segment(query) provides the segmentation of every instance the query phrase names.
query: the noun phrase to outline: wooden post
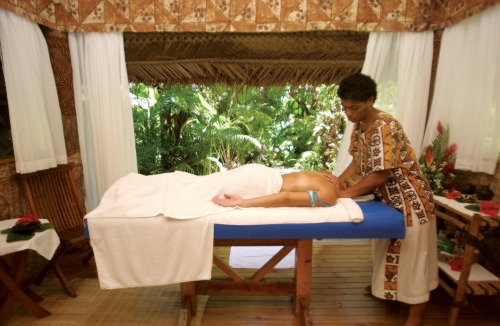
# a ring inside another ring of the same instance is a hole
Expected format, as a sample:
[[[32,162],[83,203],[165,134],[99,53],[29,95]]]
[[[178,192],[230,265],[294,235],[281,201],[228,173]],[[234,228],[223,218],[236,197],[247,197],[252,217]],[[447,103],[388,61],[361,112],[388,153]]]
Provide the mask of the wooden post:
[[[473,262],[473,253],[475,249],[475,245],[480,235],[479,231],[482,217],[478,214],[474,214],[472,221],[468,228],[468,238],[465,247],[463,260],[464,262],[455,293],[449,315],[448,320],[448,325],[452,326],[456,325],[459,310],[463,305],[464,300],[466,292],[467,285],[470,274],[471,267]]]

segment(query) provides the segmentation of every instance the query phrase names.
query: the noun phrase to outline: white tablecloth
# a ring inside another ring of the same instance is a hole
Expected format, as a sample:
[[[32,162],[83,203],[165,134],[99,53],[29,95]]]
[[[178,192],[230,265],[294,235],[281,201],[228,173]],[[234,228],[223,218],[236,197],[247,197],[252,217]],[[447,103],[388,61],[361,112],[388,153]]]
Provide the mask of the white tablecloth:
[[[28,240],[9,242],[11,243],[6,242],[7,234],[0,234],[0,256],[28,249],[35,251],[48,260],[52,258],[60,243],[60,239],[54,229],[50,229],[42,232],[35,232],[34,237]],[[10,228],[15,225],[16,219],[10,219],[8,220],[0,221],[0,231]],[[41,223],[47,223],[49,220],[41,219]]]
[[[445,205],[458,211],[463,214],[472,217],[475,213],[479,213],[478,212],[465,208],[465,206],[470,205],[472,204],[470,203],[462,203],[455,200],[449,199],[445,197],[441,196],[434,196],[434,200],[439,203]]]

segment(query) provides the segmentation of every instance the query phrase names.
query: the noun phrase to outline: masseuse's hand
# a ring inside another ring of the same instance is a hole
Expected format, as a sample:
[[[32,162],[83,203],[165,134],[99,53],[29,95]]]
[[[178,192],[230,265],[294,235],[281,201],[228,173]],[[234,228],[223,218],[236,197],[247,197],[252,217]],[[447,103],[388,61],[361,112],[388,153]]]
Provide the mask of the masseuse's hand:
[[[224,196],[217,196],[212,199],[212,201],[218,205],[226,207],[231,207],[242,206],[243,200],[240,196],[233,194],[226,194],[226,193],[222,195]]]
[[[335,176],[330,173],[330,172],[323,170],[322,172],[321,170],[321,175],[328,181],[337,187],[341,187],[342,182]]]

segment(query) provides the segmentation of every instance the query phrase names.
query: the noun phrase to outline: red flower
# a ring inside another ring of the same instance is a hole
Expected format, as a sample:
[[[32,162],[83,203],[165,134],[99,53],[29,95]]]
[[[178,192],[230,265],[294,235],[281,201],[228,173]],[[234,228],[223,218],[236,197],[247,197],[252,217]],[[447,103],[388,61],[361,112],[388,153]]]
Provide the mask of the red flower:
[[[441,122],[442,121],[439,121],[437,127],[437,131],[438,129],[439,134],[443,134],[444,130],[443,126]]]
[[[450,163],[447,163],[443,166],[441,170],[443,174],[446,174],[444,175],[451,173],[454,169],[454,163],[452,162],[448,162]]]
[[[41,224],[41,222],[38,217],[35,216],[31,214],[27,214],[23,216],[17,221],[16,221],[15,225],[18,225],[23,223],[27,223],[34,222],[38,224]]]
[[[447,147],[449,148],[447,148],[445,153],[445,157],[448,157],[456,153],[457,147],[456,143],[451,145]]]
[[[427,167],[431,167],[432,164],[434,159],[434,154],[433,150],[431,146],[428,146],[425,151],[425,162]]]
[[[489,201],[483,200],[482,202],[481,200],[480,212],[487,215],[492,216],[498,216],[499,211],[500,207],[500,204]]]
[[[464,264],[463,258],[458,257],[449,263],[449,264],[452,270],[455,271],[461,272]]]
[[[449,192],[446,194],[445,195],[446,198],[454,200],[455,199],[461,194],[460,192],[456,190],[451,190],[453,191]]]

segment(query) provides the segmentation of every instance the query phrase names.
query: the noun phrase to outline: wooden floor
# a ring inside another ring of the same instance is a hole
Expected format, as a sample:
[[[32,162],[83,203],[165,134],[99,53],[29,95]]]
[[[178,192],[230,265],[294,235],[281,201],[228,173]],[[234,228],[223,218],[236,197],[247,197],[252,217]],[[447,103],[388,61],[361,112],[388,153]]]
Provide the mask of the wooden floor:
[[[389,302],[373,298],[365,289],[370,283],[371,273],[371,245],[369,240],[315,240],[313,248],[313,276],[311,306],[311,312],[314,325],[326,325],[330,326],[341,325],[402,325],[406,315],[406,306],[395,302]],[[300,325],[298,318],[293,315],[291,298],[284,297],[267,298],[258,297],[209,297],[202,319],[202,326],[231,325],[285,325],[289,326]],[[460,309],[458,325],[500,325],[500,297],[474,297],[467,307]],[[445,325],[452,298],[439,288],[431,293],[431,299],[426,311],[424,326]],[[293,275],[293,269],[275,270],[271,276],[286,277]],[[215,252],[221,257],[228,258],[228,248],[215,248]],[[80,265],[69,255],[66,267],[75,268]],[[219,276],[219,272],[214,268],[213,277]],[[86,277],[96,277],[96,273],[92,272]],[[246,273],[251,275],[252,269]]]

